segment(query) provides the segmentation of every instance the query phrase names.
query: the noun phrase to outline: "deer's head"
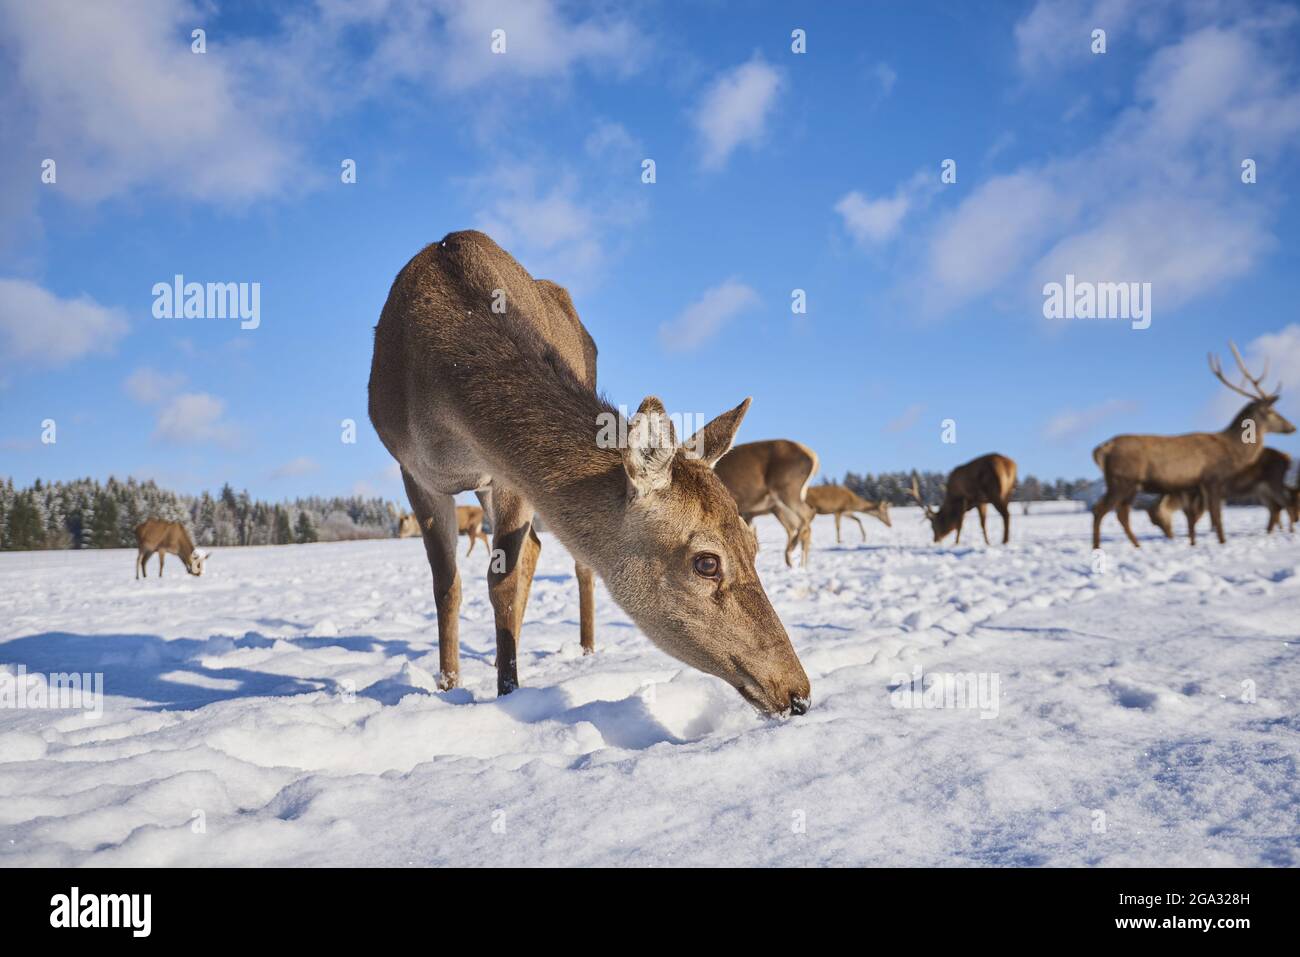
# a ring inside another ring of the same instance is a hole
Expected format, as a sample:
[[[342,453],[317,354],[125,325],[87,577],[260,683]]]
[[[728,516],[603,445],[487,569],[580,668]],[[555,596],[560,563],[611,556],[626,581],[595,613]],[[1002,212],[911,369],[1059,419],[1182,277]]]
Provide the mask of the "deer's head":
[[[957,516],[951,514],[942,506],[938,509],[934,509],[925,502],[919,491],[917,474],[913,472],[909,493],[921,507],[923,511],[922,519],[930,522],[932,529],[935,543],[941,542],[944,537],[955,529]]]
[[[195,548],[190,554],[189,559],[185,562],[185,566],[188,573],[195,576],[202,576],[205,561],[208,556]]]
[[[713,466],[729,450],[750,399],[712,421],[682,446],[660,400],[649,396],[629,422],[627,446],[621,451],[626,480],[625,557],[606,585],[651,640],[666,653],[733,686],[747,700],[765,714],[804,713],[810,705],[810,683],[755,571],[756,539],[738,513],[733,497],[713,472]]]
[[[1234,342],[1229,341],[1230,347],[1243,378],[1241,386],[1230,382],[1223,373],[1219,359],[1211,353],[1209,357],[1209,365],[1212,372],[1225,386],[1250,400],[1234,420],[1234,426],[1246,420],[1254,421],[1257,434],[1269,433],[1284,434],[1296,432],[1296,427],[1273,407],[1280,396],[1281,382],[1270,392],[1262,385],[1268,371],[1268,362],[1264,363],[1264,368],[1259,376],[1251,376]]]
[[[864,514],[870,515],[876,518],[888,527],[892,527],[892,522],[890,516],[888,501],[882,499],[876,503],[866,502],[861,510]]]

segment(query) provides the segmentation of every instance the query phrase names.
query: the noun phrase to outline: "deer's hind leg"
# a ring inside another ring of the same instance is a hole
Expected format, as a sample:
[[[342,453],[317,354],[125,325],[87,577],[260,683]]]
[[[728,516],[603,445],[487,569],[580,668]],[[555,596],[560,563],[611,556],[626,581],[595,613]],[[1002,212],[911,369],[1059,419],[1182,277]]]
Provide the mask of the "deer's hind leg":
[[[1122,525],[1134,547],[1141,548],[1128,523],[1128,517],[1131,504],[1137,493],[1136,485],[1112,483],[1108,477],[1106,493],[1094,507],[1093,549],[1100,549],[1100,531],[1103,518],[1114,507]]]
[[[1122,527],[1133,546],[1140,548],[1140,544],[1131,528],[1130,519],[1131,505],[1136,493],[1135,491],[1116,503],[1116,513]]]
[[[986,522],[987,520],[987,504],[982,502],[976,506],[980,522],[982,534],[986,545],[990,544],[987,532]]]
[[[488,572],[489,593],[494,612],[497,640],[498,695],[508,694],[518,687],[517,661],[519,636],[541,546],[541,542],[532,527],[533,506],[512,490],[494,485],[491,497],[493,534],[491,559]]]
[[[158,577],[162,577],[163,568],[165,553],[161,550],[157,552],[159,560],[158,565]]]
[[[418,521],[433,579],[433,588],[438,621],[439,673],[437,683],[440,690],[449,690],[459,684],[459,656],[458,617],[461,598],[461,584],[456,563],[458,528],[454,498],[451,494],[427,492],[405,469],[401,470],[408,497]]]
[[[1007,503],[994,503],[997,510],[1001,515],[1004,525],[1004,534],[1002,544],[1009,544],[1010,532],[1010,510]]]

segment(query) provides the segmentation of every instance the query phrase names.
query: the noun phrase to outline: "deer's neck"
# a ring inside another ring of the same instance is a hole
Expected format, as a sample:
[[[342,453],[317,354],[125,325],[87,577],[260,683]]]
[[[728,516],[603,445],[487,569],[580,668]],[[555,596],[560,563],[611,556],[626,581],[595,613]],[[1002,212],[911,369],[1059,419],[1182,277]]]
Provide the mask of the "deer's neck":
[[[493,470],[494,478],[521,492],[537,509],[570,552],[606,577],[621,554],[627,485],[620,447],[596,442],[602,428],[612,421],[618,434],[619,414],[582,383],[554,355],[520,346],[514,352],[509,377],[476,373],[467,365],[449,367],[445,372],[454,385],[476,445]]]
[[[1228,444],[1234,459],[1243,465],[1253,464],[1263,452],[1266,431],[1253,407],[1248,406],[1241,411],[1221,434],[1228,439]],[[1248,433],[1248,429],[1253,430],[1253,436]],[[1248,435],[1254,441],[1247,441]]]

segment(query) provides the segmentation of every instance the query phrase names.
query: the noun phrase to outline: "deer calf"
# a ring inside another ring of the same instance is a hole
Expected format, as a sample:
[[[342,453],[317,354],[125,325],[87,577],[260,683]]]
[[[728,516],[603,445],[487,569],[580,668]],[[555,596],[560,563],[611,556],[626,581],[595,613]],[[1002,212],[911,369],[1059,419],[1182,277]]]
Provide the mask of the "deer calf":
[[[1234,477],[1227,489],[1227,494],[1241,496],[1254,495],[1265,505],[1269,512],[1268,533],[1281,526],[1281,514],[1287,513],[1289,530],[1294,532],[1294,523],[1300,517],[1297,513],[1297,490],[1287,486],[1285,480],[1291,464],[1291,458],[1278,450],[1265,447],[1254,464]],[[1162,495],[1147,511],[1152,523],[1161,529],[1167,538],[1174,539],[1172,516],[1175,511],[1182,510],[1187,518],[1190,544],[1195,545],[1195,527],[1205,512],[1204,497],[1198,488],[1188,491]]]
[[[924,517],[931,523],[935,543],[939,542],[951,531],[956,530],[956,544],[960,543],[964,514],[972,508],[977,508],[985,544],[989,544],[986,523],[987,505],[992,504],[1002,517],[1004,524],[1003,544],[1009,543],[1010,515],[1008,506],[1016,483],[1017,473],[1016,462],[995,452],[979,457],[952,470],[948,477],[943,501],[938,510],[933,509],[922,499],[918,486],[918,476],[913,472],[910,494],[924,510]]]
[[[843,485],[827,483],[808,487],[806,494],[806,503],[815,515],[834,515],[837,545],[841,543],[841,517],[848,517],[858,524],[864,543],[866,540],[865,528],[855,513],[859,512],[876,518],[888,527],[892,527],[887,501],[871,502],[864,499]]]
[[[158,577],[162,576],[164,557],[167,553],[175,554],[180,558],[188,573],[198,577],[203,573],[204,562],[208,555],[197,550],[184,526],[180,523],[163,521],[158,519],[149,519],[135,527],[134,531],[138,547],[136,563],[136,578],[147,577],[146,561],[155,553],[159,556]]]

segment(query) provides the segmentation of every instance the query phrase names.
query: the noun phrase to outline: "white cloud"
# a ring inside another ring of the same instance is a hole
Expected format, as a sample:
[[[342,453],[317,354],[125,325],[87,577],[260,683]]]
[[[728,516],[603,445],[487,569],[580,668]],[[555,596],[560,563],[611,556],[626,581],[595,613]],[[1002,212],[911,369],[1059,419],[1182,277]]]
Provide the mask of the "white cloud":
[[[884,427],[884,431],[892,433],[904,432],[910,430],[918,422],[926,407],[923,403],[917,403],[908,406],[899,416],[887,423]]]
[[[1151,282],[1157,323],[1163,310],[1173,309],[1248,273],[1274,242],[1268,223],[1277,203],[1260,202],[1262,186],[1243,187],[1234,175],[1244,155],[1268,163],[1300,142],[1300,87],[1261,24],[1248,19],[1233,25],[1204,27],[1182,36],[1153,54],[1136,82],[1134,100],[1088,148],[1059,155],[983,183],[936,224],[915,283],[929,311],[949,309],[991,292],[1002,292],[1023,303],[1041,302],[1042,285],[1073,273],[1079,280]]]
[[[266,99],[254,92],[255,79],[245,74],[240,49],[220,49],[221,39],[212,35],[208,54],[192,54],[188,38],[192,28],[211,19],[181,0],[141,0],[125,4],[87,4],[72,0],[52,0],[38,4],[7,0],[0,4],[0,19],[14,59],[16,93],[32,113],[33,137],[58,163],[58,190],[93,201],[139,185],[152,185],[199,199],[222,197],[247,200],[276,193],[284,179],[293,152],[276,133]]]
[[[567,22],[558,3],[544,0],[441,0],[426,6],[442,20],[445,38],[432,57],[427,46],[428,31],[393,31],[388,35],[385,56],[401,55],[404,68],[415,72],[432,70],[439,82],[452,89],[471,88],[503,74],[532,79],[562,76],[580,62],[628,70],[638,59],[638,35],[628,21],[610,17],[595,17]],[[489,41],[495,29],[505,30],[507,53],[494,55]]]
[[[640,144],[622,124],[610,121],[600,121],[584,142],[584,149],[591,157],[600,158],[610,154],[619,159],[629,158],[640,151]]]
[[[706,168],[717,169],[725,165],[732,152],[742,145],[754,145],[762,140],[767,122],[774,108],[783,80],[779,71],[756,54],[751,60],[719,76],[705,92],[692,120],[703,142],[703,163]]]
[[[483,201],[474,218],[474,223],[519,260],[535,278],[553,278],[574,292],[594,284],[616,245],[614,231],[636,223],[645,215],[646,201],[636,173],[634,142],[609,135],[606,127],[598,127],[595,133],[604,154],[624,160],[595,169],[588,169],[585,176],[540,162],[517,162],[502,164],[487,175],[467,181],[469,192]]]
[[[154,404],[162,401],[182,388],[186,377],[181,373],[164,373],[148,367],[141,367],[133,372],[124,382],[124,388],[130,397],[143,404]]]
[[[897,193],[891,197],[872,200],[857,191],[852,191],[836,202],[835,210],[842,216],[846,230],[861,244],[871,244],[884,242],[895,235],[909,207],[909,201],[906,196]]]
[[[673,320],[661,324],[659,331],[662,346],[671,351],[688,351],[697,348],[718,333],[726,323],[741,313],[758,305],[761,299],[752,288],[732,278],[707,291]]]
[[[183,393],[170,402],[160,413],[154,435],[155,439],[166,443],[182,445],[217,444],[227,446],[233,445],[237,437],[236,429],[225,421],[225,404],[223,400],[206,393]]]
[[[1067,409],[1055,415],[1048,421],[1043,430],[1043,437],[1051,441],[1067,441],[1082,437],[1106,420],[1120,414],[1131,414],[1137,410],[1138,403],[1128,400],[1113,399],[1079,410]]]
[[[892,92],[897,80],[897,73],[889,64],[882,61],[876,64],[873,70],[873,74],[880,86],[882,97],[888,97]]]
[[[908,214],[929,201],[936,188],[937,174],[920,171],[909,180],[899,185],[892,196],[872,199],[855,190],[842,197],[833,208],[841,216],[845,228],[858,243],[867,246],[883,244],[896,236],[904,219]]]
[[[7,90],[0,104],[0,127],[58,161],[58,192],[90,202],[137,189],[153,189],[195,200],[243,204],[279,195],[316,175],[304,164],[305,140],[319,118],[373,99],[414,91],[453,97],[487,87],[487,94],[460,101],[477,116],[485,111],[485,98],[515,107],[544,81],[561,82],[580,66],[606,67],[621,74],[636,69],[648,44],[628,18],[611,13],[577,15],[557,0],[318,0],[313,4],[285,7],[254,36],[213,29],[214,11],[206,0],[133,0],[127,3],[85,3],[80,0],[0,0],[0,30],[8,55],[0,61],[0,82]],[[33,176],[0,195],[0,208],[21,211],[30,207]],[[190,34],[195,26],[208,29],[206,54],[191,53]],[[495,56],[490,47],[492,30],[506,29],[507,53]]]
[[[297,477],[315,472],[320,469],[319,463],[309,457],[299,456],[273,469],[269,477],[274,480],[290,477]]]
[[[101,305],[87,296],[64,300],[27,280],[0,278],[0,356],[9,362],[51,367],[61,366],[91,353],[108,352],[127,331],[128,325],[124,313],[117,309]]]
[[[1096,54],[1091,53],[1092,31],[1099,28],[1106,30],[1108,47],[1123,37],[1125,29],[1136,20],[1140,22],[1142,35],[1149,35],[1164,4],[1156,0],[1140,0],[1148,6],[1143,16],[1139,0],[1041,0],[1014,28],[1018,65],[1023,72],[1031,75],[1068,65],[1077,64]]]

